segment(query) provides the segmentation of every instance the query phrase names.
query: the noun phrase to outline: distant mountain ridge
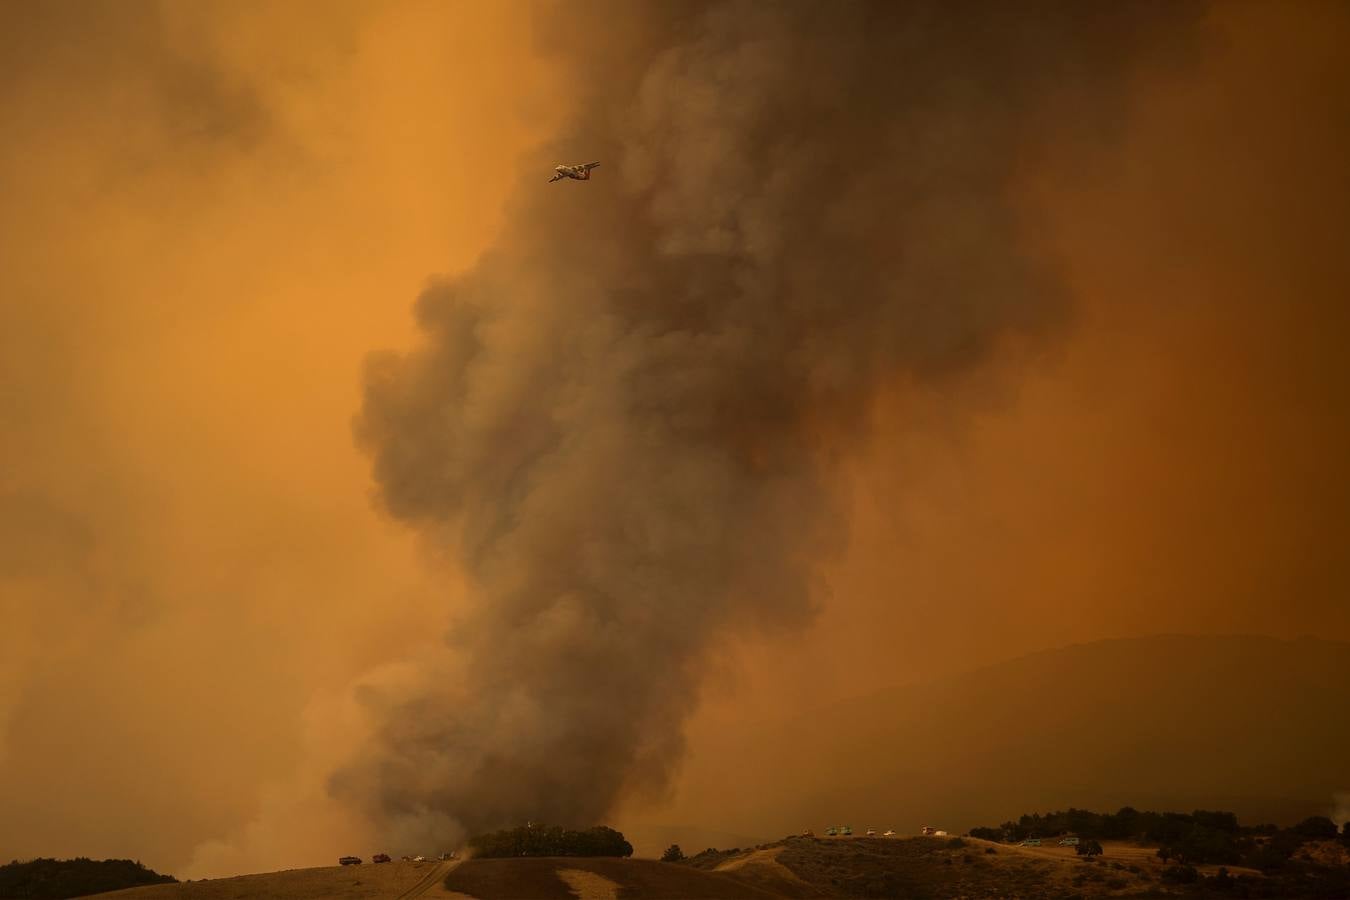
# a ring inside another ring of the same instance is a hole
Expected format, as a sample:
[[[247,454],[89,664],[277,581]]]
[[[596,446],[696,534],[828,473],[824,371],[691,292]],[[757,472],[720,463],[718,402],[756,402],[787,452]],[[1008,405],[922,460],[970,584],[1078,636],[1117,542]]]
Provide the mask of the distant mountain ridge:
[[[911,832],[924,822],[958,830],[1036,809],[1072,806],[1111,810],[1124,806],[1172,809],[1215,808],[1233,810],[1245,819],[1285,822],[1330,812],[1334,794],[1350,786],[1350,644],[1305,638],[1289,640],[1259,637],[1169,635],[1093,642],[1037,653],[946,679],[880,691],[798,717],[741,741],[705,750],[686,770],[685,802],[696,807],[720,803],[719,828],[749,834],[792,832],[837,821]]]

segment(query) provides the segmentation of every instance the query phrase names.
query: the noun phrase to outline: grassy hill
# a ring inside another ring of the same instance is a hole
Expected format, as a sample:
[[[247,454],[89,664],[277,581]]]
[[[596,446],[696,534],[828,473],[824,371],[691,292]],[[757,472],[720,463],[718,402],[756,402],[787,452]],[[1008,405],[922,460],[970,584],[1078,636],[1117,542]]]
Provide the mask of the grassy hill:
[[[1178,869],[1159,860],[1153,847],[1122,841],[1103,841],[1104,855],[1093,860],[1079,858],[1069,846],[1019,847],[967,838],[895,837],[809,838],[795,837],[691,865],[619,858],[515,858],[301,870],[136,889],[104,896],[135,900],[236,900],[345,898],[349,900],[402,900],[414,897],[446,897],[506,900],[769,900],[773,898],[902,898],[921,900],[998,897],[1007,900],[1183,896],[1333,897],[1346,895],[1317,889],[1333,887],[1325,869],[1267,878],[1252,870],[1233,868],[1228,872],[1248,880],[1235,887],[1217,880],[1218,866],[1200,866],[1194,875],[1211,880],[1181,885],[1168,877]],[[1324,855],[1341,852],[1336,844],[1311,848]],[[1335,883],[1350,884],[1350,873]]]
[[[1335,792],[1346,789],[1345,752],[1350,746],[1350,718],[1340,712],[1350,694],[1350,645],[1312,640],[1178,636],[1096,642],[1029,656],[945,680],[877,692],[704,748],[686,765],[681,799],[670,813],[691,820],[715,818],[720,829],[747,834],[786,833],[834,822],[912,832],[925,821],[955,832],[1004,817],[1008,811],[1076,806],[1111,810],[1127,805],[1146,808],[1235,810],[1245,821],[1290,822],[1329,811]]]
[[[453,864],[433,861],[419,863],[397,862],[376,865],[316,867],[138,888],[99,895],[117,900],[331,900],[401,900],[405,898],[447,896],[440,882]]]

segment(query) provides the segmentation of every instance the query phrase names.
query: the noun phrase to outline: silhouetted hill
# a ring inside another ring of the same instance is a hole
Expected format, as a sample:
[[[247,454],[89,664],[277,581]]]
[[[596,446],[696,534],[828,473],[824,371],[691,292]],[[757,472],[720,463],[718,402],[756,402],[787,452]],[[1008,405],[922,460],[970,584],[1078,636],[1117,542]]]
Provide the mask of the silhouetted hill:
[[[686,787],[692,806],[719,804],[718,827],[753,834],[789,831],[836,822],[913,832],[924,822],[955,830],[1005,819],[1026,809],[1065,807],[1118,808],[1231,809],[1248,821],[1290,822],[1330,810],[1335,791],[1347,789],[1350,718],[1343,713],[1350,691],[1350,645],[1306,639],[1287,641],[1263,638],[1167,636],[1096,642],[1040,653],[941,681],[885,690],[805,715],[741,741],[710,749],[688,766]]]

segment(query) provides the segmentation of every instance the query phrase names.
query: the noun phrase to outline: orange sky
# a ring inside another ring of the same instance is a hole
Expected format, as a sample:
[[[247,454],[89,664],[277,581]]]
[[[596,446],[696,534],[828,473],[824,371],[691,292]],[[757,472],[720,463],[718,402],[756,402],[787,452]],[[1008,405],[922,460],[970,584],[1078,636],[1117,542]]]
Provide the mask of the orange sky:
[[[183,877],[307,863],[370,827],[326,796],[324,780],[365,735],[353,685],[399,683],[469,602],[451,559],[434,558],[373,506],[370,461],[351,440],[365,355],[413,341],[412,301],[429,275],[465,271],[497,238],[512,191],[547,177],[521,165],[571,114],[564,62],[537,51],[528,6],[500,3],[290,4],[178,3],[72,4],[0,11],[0,434],[0,850],[10,855],[130,856]],[[1344,7],[1226,3],[1207,19],[1183,66],[1142,64],[1129,80],[1128,112],[1105,152],[1085,156],[1047,136],[1031,141],[1012,190],[1028,254],[1051,261],[1071,293],[1073,316],[1051,337],[1006,346],[983,365],[935,388],[896,378],[874,398],[871,429],[853,442],[833,484],[848,511],[845,550],[824,563],[829,595],[810,629],[771,638],[730,636],[690,738],[739,727],[748,710],[817,703],[1076,641],[1160,632],[1243,632],[1350,640],[1345,549],[1350,533],[1344,348],[1350,88],[1341,54],[1350,30]],[[659,821],[660,807],[630,814]]]

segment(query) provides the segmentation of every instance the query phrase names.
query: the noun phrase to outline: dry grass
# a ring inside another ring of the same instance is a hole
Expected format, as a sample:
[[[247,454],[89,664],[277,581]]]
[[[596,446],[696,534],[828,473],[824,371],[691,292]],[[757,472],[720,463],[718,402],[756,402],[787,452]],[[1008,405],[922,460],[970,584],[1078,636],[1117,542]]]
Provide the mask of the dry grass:
[[[582,873],[597,876],[617,886],[617,897],[623,900],[767,900],[785,895],[768,891],[729,875],[702,871],[684,866],[647,860],[600,858],[521,858],[468,860],[452,871],[444,884],[449,890],[485,900],[578,900],[562,873],[568,872],[574,880]]]
[[[443,864],[429,860],[423,863],[393,862],[379,865],[341,866],[301,869],[175,884],[143,887],[99,895],[120,900],[261,900],[266,897],[281,900],[394,900],[406,896],[444,896],[438,875],[448,867]],[[420,885],[425,885],[426,891],[408,895]]]
[[[1092,861],[1080,859],[1070,846],[1019,847],[967,838],[959,845],[949,838],[793,838],[732,855],[716,854],[715,869],[631,859],[534,858],[469,860],[458,864],[402,863],[297,870],[192,883],[136,888],[109,896],[139,900],[242,900],[277,898],[284,900],[394,900],[414,896],[488,900],[767,900],[771,898],[842,898],[903,897],[912,900],[998,897],[1004,900],[1160,896],[1177,892],[1161,880],[1163,865],[1153,849],[1124,842],[1103,842],[1104,855]]]
[[[557,874],[580,900],[618,900],[620,885],[596,873],[579,869],[559,869]]]
[[[973,897],[1029,898],[1061,898],[1136,895],[1160,891],[1155,874],[1136,864],[1133,872],[1123,860],[1088,862],[1077,858],[1072,848],[1017,848],[966,838],[963,845],[953,845],[948,837],[865,838],[843,839],[788,838],[776,859],[803,881],[837,897],[904,897],[916,900]]]

